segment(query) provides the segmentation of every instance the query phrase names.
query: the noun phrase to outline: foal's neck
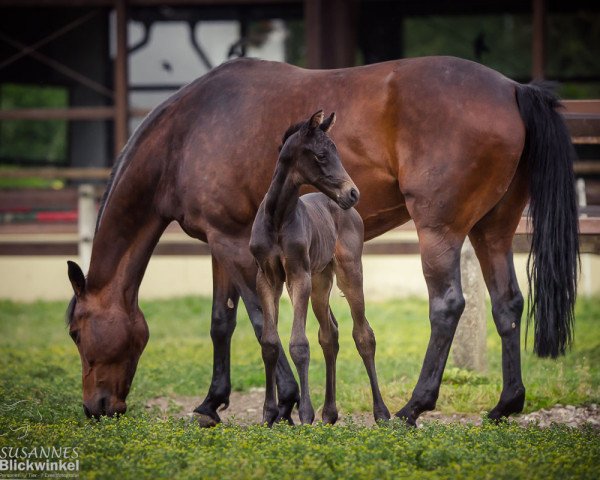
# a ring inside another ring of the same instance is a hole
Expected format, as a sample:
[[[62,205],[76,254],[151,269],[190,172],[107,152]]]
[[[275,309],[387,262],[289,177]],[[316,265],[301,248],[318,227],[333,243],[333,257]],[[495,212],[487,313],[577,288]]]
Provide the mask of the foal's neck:
[[[300,185],[296,184],[293,179],[290,171],[290,167],[280,161],[278,161],[270,186],[265,197],[265,214],[272,224],[275,229],[279,230],[287,218],[293,214],[297,206],[299,198],[299,191]]]

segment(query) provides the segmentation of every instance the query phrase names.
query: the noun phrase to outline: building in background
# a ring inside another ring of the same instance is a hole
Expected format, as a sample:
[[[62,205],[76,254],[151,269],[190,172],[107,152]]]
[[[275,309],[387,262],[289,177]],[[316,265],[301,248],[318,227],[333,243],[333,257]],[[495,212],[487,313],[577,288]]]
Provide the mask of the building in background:
[[[231,57],[250,56],[287,62],[311,68],[336,68],[405,57],[440,54],[454,55],[479,61],[521,82],[541,76],[562,82],[561,92],[565,98],[600,98],[600,2],[585,0],[560,1],[470,0],[443,1],[379,0],[0,0],[0,165],[38,166],[43,165],[110,167],[117,153],[145,113],[179,88]]]

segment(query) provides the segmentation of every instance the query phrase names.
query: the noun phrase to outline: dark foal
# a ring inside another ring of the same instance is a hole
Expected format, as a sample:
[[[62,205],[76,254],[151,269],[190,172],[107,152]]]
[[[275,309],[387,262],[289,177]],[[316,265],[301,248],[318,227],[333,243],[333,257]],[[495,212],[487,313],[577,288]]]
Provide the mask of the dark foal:
[[[338,325],[329,305],[329,298],[335,271],[338,285],[349,303],[354,324],[353,335],[357,348],[364,362],[371,384],[375,420],[390,419],[390,414],[382,399],[378,386],[375,365],[375,336],[365,316],[361,259],[364,231],[362,219],[353,207],[359,199],[359,191],[341,164],[335,145],[327,134],[335,122],[335,113],[323,122],[323,111],[318,111],[307,121],[290,127],[283,137],[281,150],[270,187],[260,206],[252,228],[250,249],[258,265],[257,284],[264,316],[263,332],[260,340],[266,375],[266,390],[263,419],[269,426],[278,418],[279,410],[276,395],[276,367],[279,357],[280,340],[277,329],[279,301],[285,281],[293,305],[294,313],[290,344],[290,354],[296,366],[300,381],[299,417],[302,423],[312,423],[315,417],[308,386],[309,346],[305,331],[309,296],[319,325],[319,342],[323,350],[326,364],[326,391],[322,416],[323,422],[332,424],[336,422],[338,415],[335,399],[336,359],[339,348],[338,339]],[[300,196],[299,191],[303,184],[311,185],[322,192]]]

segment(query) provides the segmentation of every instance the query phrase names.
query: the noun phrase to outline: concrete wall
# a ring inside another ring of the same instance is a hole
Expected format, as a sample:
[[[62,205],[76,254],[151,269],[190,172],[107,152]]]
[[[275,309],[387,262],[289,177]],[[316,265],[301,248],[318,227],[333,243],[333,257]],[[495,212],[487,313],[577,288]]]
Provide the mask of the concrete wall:
[[[8,299],[29,302],[37,300],[67,300],[71,295],[71,288],[67,278],[66,261],[70,258],[57,256],[49,257],[19,257],[2,256],[0,260],[0,299]],[[197,295],[210,296],[212,292],[211,263],[209,256],[180,257],[176,256],[154,256],[150,263],[140,291],[141,298],[151,299],[177,297],[187,295]],[[402,256],[363,256],[365,296],[370,299],[400,298],[410,296],[426,296],[427,292],[421,269],[420,259],[418,255],[406,255]],[[592,274],[580,280],[580,294],[600,294],[600,256],[585,255],[582,259],[584,273]],[[521,290],[526,294],[525,255],[517,255],[515,261]],[[334,290],[333,295],[339,295],[338,291]]]

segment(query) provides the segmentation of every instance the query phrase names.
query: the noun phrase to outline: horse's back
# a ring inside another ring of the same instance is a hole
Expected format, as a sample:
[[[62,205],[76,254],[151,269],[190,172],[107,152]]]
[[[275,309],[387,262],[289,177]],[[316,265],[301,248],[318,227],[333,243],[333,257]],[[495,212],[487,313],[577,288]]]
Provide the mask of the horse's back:
[[[471,187],[461,175],[474,165],[478,178],[492,169],[500,169],[502,187],[512,176],[522,148],[523,130],[514,99],[514,84],[498,73],[475,63],[449,57],[426,57],[337,70],[308,70],[276,62],[242,59],[226,63],[183,89],[170,104],[161,122],[170,131],[164,138],[168,177],[166,192],[173,200],[164,215],[177,220],[189,234],[204,239],[219,235],[249,235],[254,216],[267,189],[277,157],[281,135],[287,127],[311,111],[323,108],[336,111],[340,119],[333,135],[346,168],[363,194],[363,200],[358,206],[370,238],[408,219],[405,197],[421,196],[424,186],[414,179],[431,178],[434,192],[443,185],[458,185],[460,190]]]

